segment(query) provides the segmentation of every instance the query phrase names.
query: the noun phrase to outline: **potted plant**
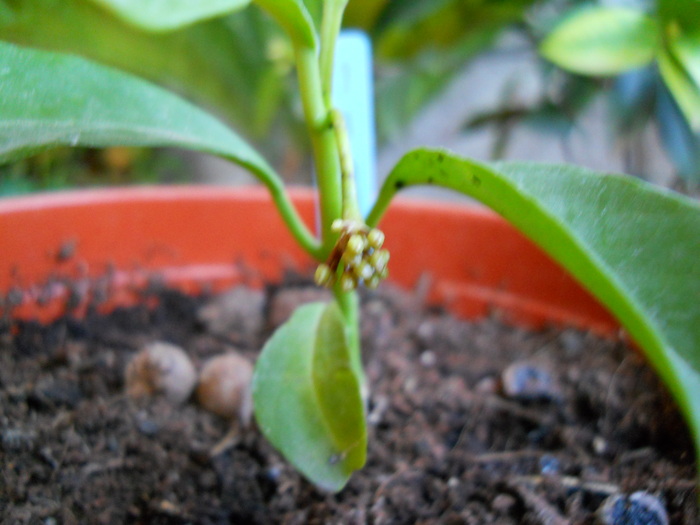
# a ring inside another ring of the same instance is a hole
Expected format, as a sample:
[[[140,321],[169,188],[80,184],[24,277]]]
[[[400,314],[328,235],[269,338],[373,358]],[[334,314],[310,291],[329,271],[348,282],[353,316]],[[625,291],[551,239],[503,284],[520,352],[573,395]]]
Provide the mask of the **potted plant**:
[[[333,52],[346,1],[324,1],[322,21],[317,27],[302,1],[256,1],[287,33],[294,51],[302,101],[317,170],[320,225],[318,238],[309,228],[311,200],[307,194],[294,201],[271,166],[231,130],[212,117],[168,92],[128,75],[74,57],[1,44],[0,111],[0,160],[11,160],[58,144],[100,146],[113,144],[182,147],[224,157],[250,170],[266,187],[282,221],[298,246],[295,257],[303,253],[317,264],[314,280],[332,291],[334,300],[303,305],[268,341],[256,365],[253,388],[257,424],[272,444],[315,485],[337,492],[365,462],[367,442],[367,385],[360,359],[357,286],[375,287],[387,276],[390,247],[393,273],[408,281],[416,274],[403,268],[402,258],[427,250],[423,260],[448,273],[454,270],[454,256],[431,252],[429,238],[443,239],[438,251],[462,238],[456,230],[411,234],[394,245],[392,222],[378,229],[394,195],[405,187],[420,184],[441,186],[474,197],[491,207],[537,244],[604,304],[648,357],[676,399],[698,443],[700,388],[698,357],[698,267],[700,208],[696,202],[623,176],[597,174],[576,167],[510,163],[485,165],[439,150],[417,150],[406,155],[387,178],[371,212],[364,218],[358,209],[351,158],[342,116],[330,106],[330,89]],[[102,4],[139,26],[164,30],[244,7],[248,1],[225,0],[184,7],[102,0]],[[18,251],[24,240],[12,236],[11,223],[30,221],[41,200],[17,204],[19,215],[6,214],[3,232],[7,250]],[[29,259],[5,282],[6,290],[46,275],[45,262],[34,265]],[[269,209],[258,216],[246,208],[247,228],[257,237],[282,223],[271,222]],[[135,194],[157,213],[181,197],[176,190],[171,197]],[[62,221],[85,222],[84,228],[97,226],[58,205],[52,207],[58,232]],[[94,242],[97,250],[110,248],[113,260],[127,265],[129,256],[120,251],[120,245],[104,238]],[[143,232],[142,243],[167,234],[161,223]],[[208,257],[195,253],[183,247],[182,258],[206,266]],[[132,204],[109,203],[111,196],[98,196],[98,205],[133,211]],[[188,220],[197,221],[197,192],[189,202]],[[53,220],[36,234],[50,235]],[[216,199],[202,193],[200,201],[209,204]],[[520,258],[510,258],[508,265],[518,268]],[[199,224],[202,235],[212,235],[205,225]],[[247,251],[250,239],[243,237],[242,250]]]

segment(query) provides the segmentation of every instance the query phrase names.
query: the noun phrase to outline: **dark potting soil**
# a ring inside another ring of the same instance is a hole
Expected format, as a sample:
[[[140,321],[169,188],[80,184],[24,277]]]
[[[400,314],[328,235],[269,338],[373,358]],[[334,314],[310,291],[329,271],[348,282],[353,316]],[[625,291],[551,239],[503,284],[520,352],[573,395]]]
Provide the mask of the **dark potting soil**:
[[[694,456],[688,431],[664,388],[638,355],[619,344],[572,330],[528,331],[507,327],[494,318],[473,325],[425,307],[418,298],[389,288],[364,294],[362,335],[370,388],[368,463],[339,494],[321,493],[288,466],[252,425],[221,446],[231,424],[190,402],[176,407],[161,398],[133,400],[125,396],[123,374],[126,364],[142,345],[155,340],[171,341],[185,348],[198,367],[206,358],[236,348],[253,361],[266,338],[298,302],[317,298],[323,293],[297,283],[264,292],[238,288],[220,299],[192,298],[169,291],[159,292],[157,306],[118,310],[107,316],[90,315],[82,321],[65,318],[45,327],[30,323],[5,323],[0,339],[0,508],[2,523],[237,523],[332,523],[343,524],[474,523],[533,524],[596,523],[597,511],[607,497],[644,491],[653,508],[624,523],[654,523],[653,505],[664,504],[672,523],[699,523]]]

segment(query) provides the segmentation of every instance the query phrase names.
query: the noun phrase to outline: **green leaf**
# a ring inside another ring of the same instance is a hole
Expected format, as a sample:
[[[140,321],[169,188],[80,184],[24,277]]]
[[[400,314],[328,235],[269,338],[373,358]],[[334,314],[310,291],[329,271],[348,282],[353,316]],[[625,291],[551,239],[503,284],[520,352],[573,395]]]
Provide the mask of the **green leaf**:
[[[248,168],[262,178],[269,180],[275,176],[273,170],[252,148],[216,119],[174,95],[134,77],[75,57],[23,48],[0,42],[0,163],[60,145],[101,147],[111,145],[166,146],[186,148],[223,156]]]
[[[700,30],[700,3],[696,0],[655,0],[657,15],[663,26],[670,24],[677,24],[685,31],[695,31]]]
[[[700,451],[700,263],[700,203],[658,188],[631,177],[599,174],[574,166],[552,166],[521,163],[484,165],[441,151],[417,150],[405,156],[385,181],[377,203],[367,222],[375,226],[396,190],[410,185],[432,184],[452,189],[478,199],[498,212],[559,262],[604,304],[618,319],[643,350],[679,403],[695,437],[696,448]]]
[[[347,5],[344,18],[344,24],[349,27],[357,27],[369,32],[374,26],[383,10],[390,2],[389,0],[352,0]]]
[[[144,32],[126,23],[87,0],[62,0],[58,2],[42,0],[8,0],[13,16],[4,23],[0,17],[0,39],[20,45],[61,52],[74,53],[137,75],[177,91],[198,103],[215,109],[218,114],[235,124],[238,129],[251,135],[258,131],[253,127],[261,100],[258,92],[263,86],[267,90],[271,81],[269,71],[279,71],[266,55],[271,38],[279,38],[281,33],[273,22],[259,9],[248,9],[230,16],[201,23],[174,32],[162,33]],[[291,118],[292,108],[278,107],[270,110],[275,115]],[[99,27],[99,31],[75,31],[79,27]],[[282,90],[285,79],[281,74],[276,82]]]
[[[652,61],[659,46],[660,41],[656,22],[642,12],[634,9],[613,7],[593,7],[576,11],[561,22],[545,39],[541,44],[540,51],[543,56],[562,68],[579,74],[598,75],[613,75],[645,65]]]
[[[461,42],[475,34],[489,32],[494,39],[498,31],[521,19],[526,8],[533,3],[532,0],[501,0],[497,2],[466,2],[462,0],[414,0],[409,2],[390,2],[383,12],[376,31],[375,46],[379,57],[403,60],[417,56],[424,51],[451,50]]]
[[[5,4],[4,0],[0,0],[0,24],[12,22],[15,16],[13,10],[9,6]]]
[[[669,89],[691,127],[696,132],[700,132],[700,87],[696,86],[691,78],[672,54],[664,49],[659,52],[658,58],[659,70],[666,85]]]
[[[279,328],[265,346],[256,365],[253,381],[253,395],[256,419],[260,428],[273,445],[302,473],[315,484],[326,490],[337,491],[344,486],[353,472],[365,464],[367,440],[364,411],[360,388],[360,379],[353,367],[343,319],[337,304],[333,303],[314,303],[300,307],[286,323]]]
[[[249,4],[251,0],[113,0],[91,0],[108,9],[129,23],[147,30],[164,31],[176,29],[206,19],[218,16],[244,8]]]
[[[317,254],[318,244],[301,220],[286,193],[281,179],[263,158],[237,135],[213,117],[174,95],[139,79],[76,57],[27,49],[0,42],[0,163],[17,159],[59,145],[100,147],[116,145],[137,146],[180,147],[220,156],[247,168],[266,185],[282,217],[301,246],[312,254]]]

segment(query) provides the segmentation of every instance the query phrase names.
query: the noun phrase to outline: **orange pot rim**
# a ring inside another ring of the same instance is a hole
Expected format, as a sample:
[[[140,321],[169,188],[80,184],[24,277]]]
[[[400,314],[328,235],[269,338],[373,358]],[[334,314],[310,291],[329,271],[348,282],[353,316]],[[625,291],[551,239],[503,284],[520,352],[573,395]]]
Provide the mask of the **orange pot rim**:
[[[89,307],[104,311],[143,299],[143,292],[156,282],[191,292],[223,289],[241,283],[257,286],[280,281],[288,270],[310,275],[315,265],[295,244],[263,187],[162,186],[82,190],[0,199],[0,289],[4,317],[50,321],[64,314],[83,315]],[[556,263],[497,215],[481,206],[397,198],[381,223],[391,255],[390,281],[408,289],[427,283],[426,301],[443,306],[461,317],[473,319],[495,314],[508,323],[534,328],[552,324],[587,329],[603,335],[617,335],[620,324]],[[304,222],[315,224],[315,192],[307,188],[290,188],[290,195]]]

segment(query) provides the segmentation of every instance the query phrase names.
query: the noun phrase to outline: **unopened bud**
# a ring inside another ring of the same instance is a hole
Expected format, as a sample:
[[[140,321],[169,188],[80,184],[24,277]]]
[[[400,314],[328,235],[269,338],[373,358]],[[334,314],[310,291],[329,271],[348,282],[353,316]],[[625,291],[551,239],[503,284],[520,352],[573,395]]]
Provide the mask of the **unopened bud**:
[[[370,263],[363,259],[358,266],[354,268],[354,273],[358,280],[365,281],[371,278],[375,274],[374,269]]]
[[[332,222],[331,227],[331,231],[337,233],[338,233],[343,230],[344,223],[342,219],[337,219]]]
[[[349,292],[353,290],[357,287],[357,281],[353,275],[345,273],[341,277],[339,283],[340,287],[343,292]]]
[[[330,268],[327,264],[323,263],[317,267],[314,277],[314,279],[317,285],[326,287],[331,285],[333,280],[333,276],[332,272]]]
[[[370,263],[374,268],[377,273],[382,274],[386,269],[388,264],[389,258],[389,252],[386,250],[376,250],[370,257]]]
[[[381,281],[381,279],[378,275],[374,274],[372,277],[365,281],[365,284],[367,288],[372,289],[376,289],[379,285]]]
[[[364,250],[366,246],[366,242],[362,235],[358,234],[354,234],[349,237],[346,247],[347,252],[353,255],[360,255]]]
[[[342,254],[341,260],[344,265],[350,267],[355,267],[359,266],[362,260],[362,254],[356,254],[352,253],[349,251],[347,251]]]
[[[367,239],[369,246],[377,250],[381,248],[384,242],[385,238],[384,234],[381,230],[375,229],[371,229],[367,235]]]

